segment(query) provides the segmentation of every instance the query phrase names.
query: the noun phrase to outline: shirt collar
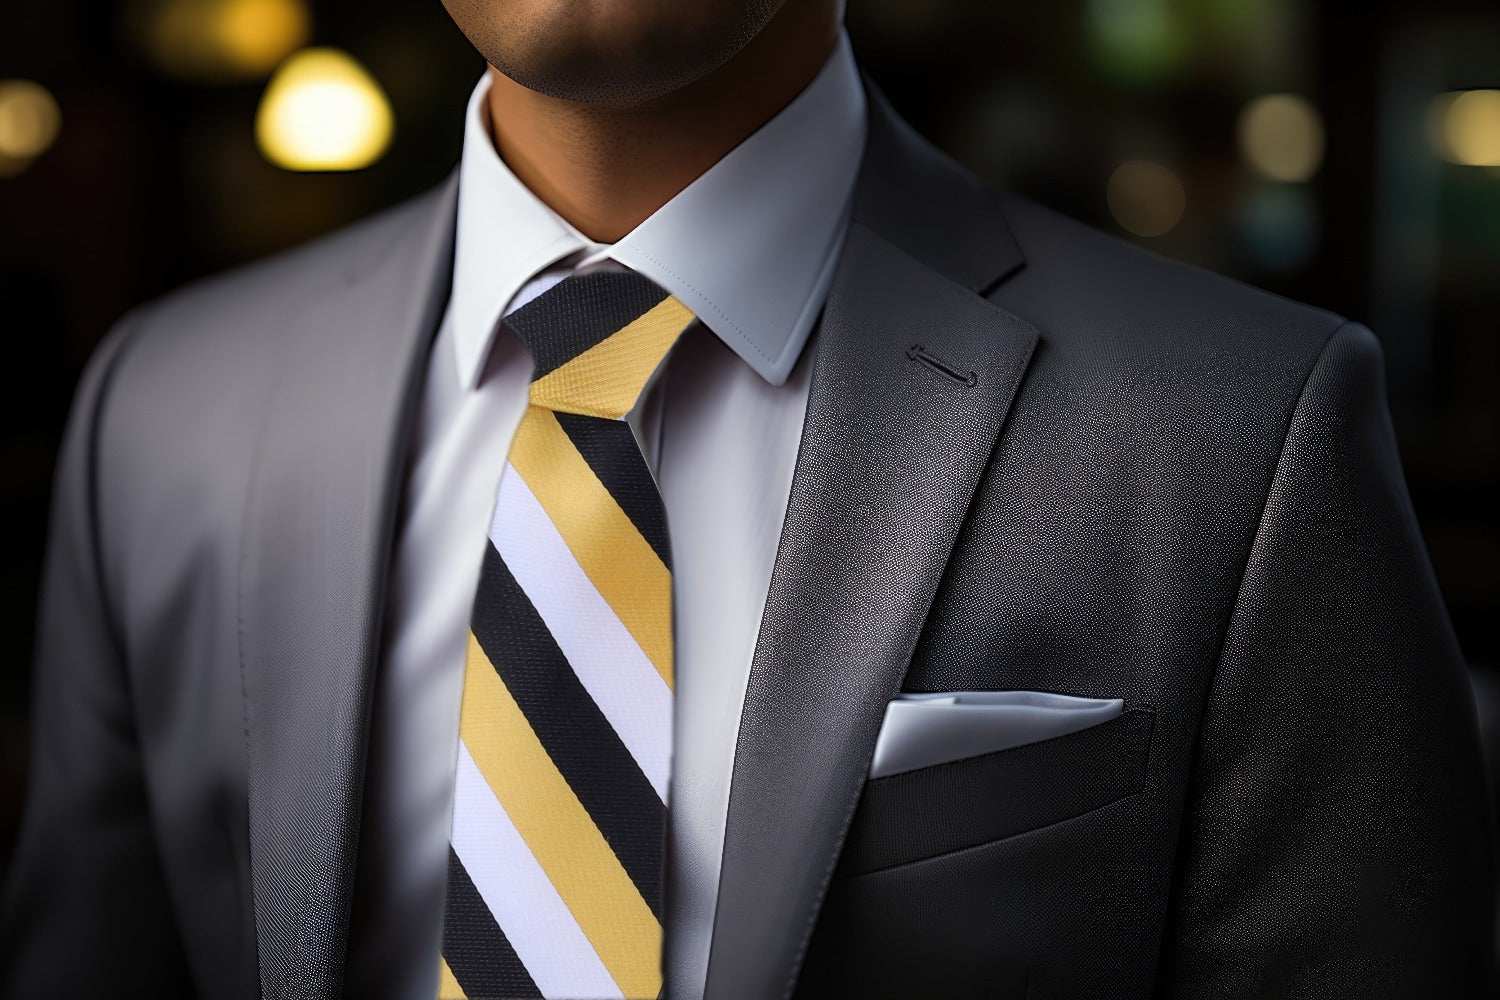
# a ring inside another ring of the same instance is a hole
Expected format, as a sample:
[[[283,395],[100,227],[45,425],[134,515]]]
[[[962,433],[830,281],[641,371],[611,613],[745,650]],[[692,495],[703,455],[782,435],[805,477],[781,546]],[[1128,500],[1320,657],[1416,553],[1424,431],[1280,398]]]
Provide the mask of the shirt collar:
[[[846,35],[842,32],[831,56],[814,80],[779,113],[614,245],[597,244],[582,235],[521,183],[496,153],[484,121],[488,74],[477,84],[468,106],[459,181],[454,270],[449,309],[460,383],[471,388],[477,385],[495,330],[509,302],[533,274],[562,258],[583,251],[584,259],[612,259],[654,280],[694,311],[697,317],[769,383],[783,384],[798,358],[825,299],[843,236],[866,133],[866,101]]]

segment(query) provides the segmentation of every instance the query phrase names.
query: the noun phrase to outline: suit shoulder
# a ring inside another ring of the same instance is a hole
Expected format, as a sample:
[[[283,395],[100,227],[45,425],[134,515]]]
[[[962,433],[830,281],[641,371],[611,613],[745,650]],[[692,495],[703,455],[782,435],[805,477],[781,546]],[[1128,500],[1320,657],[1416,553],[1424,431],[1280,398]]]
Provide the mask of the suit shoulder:
[[[438,232],[447,189],[439,189],[304,246],[192,284],[133,311],[117,325],[91,359],[74,408],[89,406],[97,415],[101,472],[119,490],[128,482],[142,495],[155,495],[161,484],[200,480],[248,460],[262,422],[274,406],[299,349],[310,347],[313,358],[360,350],[360,324],[351,320],[375,293],[370,283],[392,268],[392,254],[412,254]]]
[[[1063,339],[1091,339],[1108,352],[1170,349],[1186,363],[1198,354],[1218,360],[1241,353],[1248,359],[1269,351],[1298,361],[1299,367],[1309,368],[1334,332],[1347,323],[1343,317],[1328,310],[1300,303],[1196,266],[1168,259],[1017,195],[998,194],[1005,216],[1026,256],[1026,267],[1003,288],[1004,302],[1013,303],[1017,312]]]
[[[298,317],[338,296],[361,275],[376,267],[413,227],[426,224],[441,205],[445,189],[440,187],[303,245],[194,282],[135,309],[120,325],[130,342],[124,349],[122,379],[156,369],[163,357],[172,359],[176,371],[200,372],[203,365],[233,364],[241,377],[253,377],[254,371],[277,353],[280,343],[299,329]]]
[[[1369,331],[1328,310],[1305,305],[1197,267],[1167,259],[1018,197],[1001,195],[1006,219],[1026,259],[1025,266],[991,292],[992,301],[1038,328],[1039,338],[1024,392],[1011,419],[1018,425],[1042,427],[1072,453],[1108,455],[1111,461],[1137,461],[1153,475],[1190,455],[1211,456],[1229,472],[1202,467],[1193,481],[1219,483],[1217,496],[1249,484],[1257,491],[1267,484],[1295,415],[1304,400],[1341,412],[1352,404],[1341,389],[1340,372],[1357,372],[1364,386],[1378,387],[1380,348]],[[1257,492],[1248,511],[1265,498]]]

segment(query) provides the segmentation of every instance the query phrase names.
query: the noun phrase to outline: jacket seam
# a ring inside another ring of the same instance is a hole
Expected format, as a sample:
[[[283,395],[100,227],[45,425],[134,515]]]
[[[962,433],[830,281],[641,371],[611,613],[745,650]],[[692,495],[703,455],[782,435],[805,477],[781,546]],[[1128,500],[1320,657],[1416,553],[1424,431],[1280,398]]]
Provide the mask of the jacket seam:
[[[112,650],[120,667],[127,694],[129,690],[129,674],[125,667],[125,642],[119,616],[110,599],[102,542],[103,537],[100,496],[100,439],[106,410],[116,384],[119,369],[144,327],[145,308],[131,311],[122,319],[114,336],[107,335],[95,351],[108,350],[109,354],[101,359],[103,366],[96,376],[91,400],[75,400],[91,406],[87,416],[84,493],[87,506],[87,521],[89,566],[93,576],[93,588],[99,601]],[[59,498],[53,498],[54,509]]]
[[[1240,615],[1251,566],[1258,548],[1270,505],[1272,492],[1280,475],[1288,447],[1307,393],[1332,346],[1342,332],[1357,325],[1354,321],[1339,316],[1338,322],[1329,330],[1307,370],[1288,416],[1276,457],[1266,482],[1265,497],[1252,529],[1236,587],[1234,599],[1219,642],[1212,669],[1194,727],[1195,737],[1187,771],[1186,793],[1178,822],[1172,872],[1167,891],[1168,920],[1174,919],[1174,903],[1182,869],[1186,829],[1191,817],[1188,799],[1197,776],[1203,741],[1204,725],[1218,685],[1226,651]],[[1158,943],[1156,967],[1159,972],[1165,929]]]
[[[85,435],[84,473],[86,480],[82,485],[86,507],[88,560],[94,594],[97,600],[128,715],[130,740],[135,749],[139,771],[139,786],[154,859],[164,881],[167,867],[161,845],[139,723],[139,716],[122,620],[111,600],[103,548],[100,490],[101,439],[107,411],[116,389],[121,367],[144,334],[151,306],[140,306],[126,313],[95,347],[91,363],[96,357],[102,366],[92,375],[87,364],[75,390],[74,405],[89,405]],[[172,924],[171,929],[182,960],[182,970],[188,980],[198,987],[197,970],[187,952],[174,893],[163,881],[163,890]],[[86,381],[92,378],[91,400],[77,396],[79,390],[89,391]],[[53,497],[54,510],[61,497]]]
[[[1138,785],[1111,798],[1076,813],[1023,830],[988,838],[979,842],[949,849],[932,854],[890,863],[877,868],[834,876],[833,884],[884,874],[983,850],[999,844],[1042,833],[1087,817],[1138,795],[1147,790],[1143,776]]]

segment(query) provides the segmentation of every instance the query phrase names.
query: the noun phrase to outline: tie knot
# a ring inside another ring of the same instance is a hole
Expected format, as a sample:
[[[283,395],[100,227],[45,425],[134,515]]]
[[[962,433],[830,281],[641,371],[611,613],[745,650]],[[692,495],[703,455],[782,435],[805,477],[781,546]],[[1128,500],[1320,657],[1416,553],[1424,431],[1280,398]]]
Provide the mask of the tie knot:
[[[550,410],[619,420],[631,410],[650,377],[694,315],[685,305],[647,278],[630,271],[603,271],[566,278],[547,292],[511,313],[506,320],[532,355],[535,365],[530,392],[531,403]]]

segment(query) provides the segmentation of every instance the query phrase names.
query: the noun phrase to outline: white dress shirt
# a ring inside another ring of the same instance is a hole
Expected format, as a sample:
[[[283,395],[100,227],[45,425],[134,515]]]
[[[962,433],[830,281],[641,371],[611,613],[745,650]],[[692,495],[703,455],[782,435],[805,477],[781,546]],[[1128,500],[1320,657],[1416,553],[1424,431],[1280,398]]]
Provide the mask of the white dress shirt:
[[[589,241],[530,192],[498,157],[485,122],[486,76],[470,100],[460,171],[454,271],[450,299],[430,354],[393,554],[382,655],[374,696],[360,868],[382,906],[357,910],[350,994],[432,996],[435,990],[467,630],[487,532],[509,443],[527,404],[531,359],[500,321],[503,315],[573,272],[627,266],[665,287],[698,315],[628,418],[663,494],[673,554],[676,698],[670,817],[675,864],[668,873],[667,974],[673,997],[700,996],[705,982],[740,711],[787,502],[805,409],[810,365],[798,363],[831,283],[864,144],[866,102],[845,35],[818,76],[782,111],[621,240],[607,246]]]

